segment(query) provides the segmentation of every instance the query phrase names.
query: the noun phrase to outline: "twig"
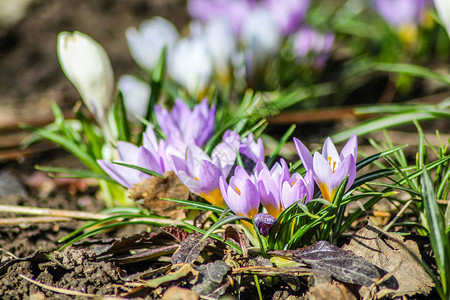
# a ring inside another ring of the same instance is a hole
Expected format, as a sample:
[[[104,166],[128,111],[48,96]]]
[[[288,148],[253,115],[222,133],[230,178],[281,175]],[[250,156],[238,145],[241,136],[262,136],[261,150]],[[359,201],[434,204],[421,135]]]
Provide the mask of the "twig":
[[[72,221],[74,220],[70,218],[60,217],[44,216],[42,217],[28,217],[6,218],[0,218],[0,227],[6,227],[19,225],[26,224],[47,223],[63,222]]]
[[[392,220],[392,221],[383,228],[383,230],[388,231],[402,215],[412,202],[413,201],[412,199],[408,201],[397,214]]]
[[[34,215],[38,215],[50,217],[55,217],[75,219],[84,220],[100,220],[108,217],[111,215],[93,213],[76,211],[67,210],[51,209],[31,207],[24,206],[20,206],[0,205],[0,212],[17,213],[21,214]],[[184,224],[177,220],[166,219],[160,218],[138,218],[141,220],[150,222],[159,223],[163,225],[168,225],[183,226]]]
[[[74,296],[80,296],[84,297],[93,298],[98,297],[98,295],[80,292],[66,289],[60,288],[45,284],[42,283],[27,277],[21,274],[19,274],[19,276],[28,281],[39,286],[39,287],[47,289],[53,292]],[[107,295],[102,297],[102,299],[126,299],[124,298],[113,296],[109,296]]]

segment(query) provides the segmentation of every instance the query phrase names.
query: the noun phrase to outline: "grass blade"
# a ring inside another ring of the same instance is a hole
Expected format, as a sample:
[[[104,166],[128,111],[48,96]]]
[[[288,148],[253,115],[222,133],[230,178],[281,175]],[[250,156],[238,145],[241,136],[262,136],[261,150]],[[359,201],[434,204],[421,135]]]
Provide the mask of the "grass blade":
[[[440,294],[444,300],[444,295],[449,297],[450,275],[450,247],[448,238],[445,232],[445,224],[443,215],[438,204],[434,193],[432,181],[425,167],[423,167],[422,171],[421,179],[424,207],[426,219],[430,234],[430,240],[436,261],[441,279],[442,290]],[[438,291],[439,293],[439,284],[437,286]]]

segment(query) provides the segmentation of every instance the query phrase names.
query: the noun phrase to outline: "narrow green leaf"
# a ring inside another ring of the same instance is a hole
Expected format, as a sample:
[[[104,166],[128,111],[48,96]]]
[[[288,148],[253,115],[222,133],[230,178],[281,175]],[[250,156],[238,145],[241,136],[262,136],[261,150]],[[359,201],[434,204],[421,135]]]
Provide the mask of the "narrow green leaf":
[[[93,178],[105,180],[112,182],[116,182],[108,176],[87,170],[72,169],[48,166],[35,165],[36,169],[44,172],[55,173],[60,173],[70,175],[68,176],[56,176],[58,177],[79,178]]]
[[[113,108],[113,113],[114,119],[118,134],[118,139],[122,141],[130,141],[130,133],[129,124],[128,120],[122,92],[119,91],[119,92],[116,97]]]
[[[273,164],[281,149],[290,138],[294,131],[296,127],[295,123],[294,125],[293,123],[288,130],[286,132],[281,138],[277,146],[271,154],[267,162],[267,166],[270,168]]]
[[[212,232],[213,234],[213,231],[221,227],[226,224],[232,223],[239,220],[244,220],[249,222],[250,223],[252,222],[249,218],[241,216],[235,215],[233,216],[229,216],[219,220],[207,230],[201,240],[203,241],[204,240],[208,237],[209,237]]]
[[[218,214],[222,214],[224,211],[224,209],[210,204],[199,202],[195,202],[191,200],[185,200],[169,198],[159,198],[165,200],[184,205],[190,209],[193,209],[205,211],[210,211],[214,212]]]
[[[206,230],[201,229],[195,226],[190,224],[183,221],[180,222],[184,223],[184,226],[189,229],[200,233],[206,234]],[[238,253],[243,254],[243,253],[242,249],[238,246],[228,241],[225,241],[225,245],[226,244],[237,251]],[[223,238],[222,238],[216,234],[212,233],[208,236],[222,242],[223,240]]]
[[[444,295],[449,296],[450,278],[450,246],[448,238],[445,232],[445,224],[443,215],[437,203],[433,188],[432,181],[427,170],[424,166],[422,169],[421,181],[423,196],[425,216],[430,233],[430,239],[432,247],[438,268],[440,277],[441,277],[442,291]]]
[[[77,157],[88,167],[93,171],[101,173],[102,170],[94,158],[87,153],[82,149],[81,149],[79,144],[69,140],[65,137],[55,133],[46,131],[45,129],[40,129],[25,125],[22,125],[22,127],[33,132],[50,141],[62,147]]]
[[[115,161],[112,163],[119,165],[127,167],[138,170],[149,175],[158,177],[162,178],[166,178],[164,176],[158,173],[148,169],[133,165],[121,162],[117,162]]]
[[[400,150],[406,147],[406,145],[402,146],[399,146],[392,149],[381,152],[370,156],[356,163],[356,167],[357,171],[358,171],[364,167],[381,158],[388,155]]]
[[[374,65],[374,69],[381,71],[401,73],[418,77],[422,78],[426,78],[435,80],[440,81],[450,86],[450,74],[447,73],[443,74],[439,73],[427,68],[421,66],[409,64],[393,63],[377,63]]]
[[[359,136],[363,136],[369,133],[396,126],[409,123],[413,120],[423,120],[443,118],[450,118],[450,112],[446,111],[426,111],[422,112],[415,112],[407,113],[396,115],[383,117],[374,119],[362,124],[340,132],[333,135],[331,137],[335,143],[342,142],[349,139],[353,134],[357,134]]]

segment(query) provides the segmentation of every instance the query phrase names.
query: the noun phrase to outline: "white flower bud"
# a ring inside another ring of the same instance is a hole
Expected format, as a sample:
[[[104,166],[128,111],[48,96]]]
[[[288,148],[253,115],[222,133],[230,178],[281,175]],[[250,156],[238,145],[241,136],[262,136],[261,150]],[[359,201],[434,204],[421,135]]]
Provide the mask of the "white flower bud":
[[[434,4],[441,20],[442,24],[446,29],[449,36],[450,38],[450,1],[448,0],[434,0]]]
[[[107,112],[113,100],[114,84],[114,77],[111,64],[107,54],[100,44],[87,35],[80,32],[68,33],[70,32],[63,32],[58,35],[57,46],[58,57],[62,68],[65,74],[77,89],[82,98],[89,109],[96,117],[101,126],[104,127],[107,122]]]
[[[128,28],[126,32],[127,43],[131,54],[134,59],[140,67],[148,71],[152,71],[158,61],[158,60],[165,45],[168,49],[169,53],[178,39],[178,32],[174,25],[166,19],[159,17],[155,17],[150,20],[144,21],[140,26],[139,31],[134,27]]]

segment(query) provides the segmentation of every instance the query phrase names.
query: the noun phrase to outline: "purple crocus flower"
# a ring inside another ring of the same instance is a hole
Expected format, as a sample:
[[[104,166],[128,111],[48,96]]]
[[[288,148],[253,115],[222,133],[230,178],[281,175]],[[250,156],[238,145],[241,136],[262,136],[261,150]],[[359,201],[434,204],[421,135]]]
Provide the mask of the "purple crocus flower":
[[[166,170],[162,164],[157,152],[150,151],[144,147],[138,147],[130,143],[119,141],[117,145],[117,151],[120,159],[116,162],[121,162],[145,168],[156,172],[160,174],[164,173]],[[129,188],[146,178],[150,178],[151,176],[138,170],[108,162],[101,159],[97,161],[101,168],[113,179],[125,187]]]
[[[206,98],[192,110],[182,101],[177,99],[171,112],[158,105],[155,107],[155,111],[159,125],[164,133],[167,137],[166,141],[170,145],[178,149],[183,153],[189,143],[193,143],[198,146],[203,147],[212,135],[214,130],[216,109],[215,106],[208,107],[208,102]]]
[[[264,3],[268,9],[274,17],[282,33],[286,36],[292,33],[297,29],[304,17],[309,8],[310,0],[265,0]]]
[[[241,31],[242,25],[247,15],[252,11],[256,4],[251,0],[190,0],[188,3],[188,10],[192,17],[206,23],[219,17],[224,17],[229,20],[230,23],[233,27],[234,32],[237,34]]]
[[[388,23],[397,28],[410,25],[415,25],[419,22],[425,6],[427,0],[375,0],[375,6],[379,13]]]
[[[349,176],[346,189],[350,188],[354,181],[356,176],[357,139],[358,138],[354,134],[347,142],[339,155],[332,141],[329,137],[325,140],[322,150],[323,153],[315,152],[313,157],[308,149],[298,139],[294,138],[294,142],[298,153],[306,170],[310,170],[313,172],[314,178],[322,193],[323,198],[331,202],[339,186],[346,177]]]
[[[329,56],[329,53],[332,47],[335,37],[333,33],[320,33],[314,29],[309,27],[303,27],[296,32],[294,36],[294,50],[300,62],[313,65],[317,68],[322,68]]]
[[[220,177],[219,183],[221,192],[225,202],[232,211],[237,215],[238,215],[253,219],[258,212],[260,204],[259,194],[253,179],[241,166],[237,166],[234,173],[228,185],[224,176]]]
[[[300,174],[296,173],[290,176],[289,169],[285,161],[281,159],[280,163],[276,163],[270,171],[263,161],[258,163],[255,169],[256,182],[258,189],[261,203],[268,212],[268,213],[274,217],[278,217],[282,211],[298,201],[306,197],[305,203],[309,202],[313,196],[314,184],[311,171],[308,171],[304,179]]]
[[[212,204],[221,207],[226,207],[219,186],[219,177],[228,175],[221,166],[219,161],[213,161],[204,151],[194,144],[189,144],[186,151],[186,158],[182,158],[177,155],[168,154],[169,164],[171,165],[171,169],[176,173],[178,177],[190,190],[192,192],[202,197]]]

